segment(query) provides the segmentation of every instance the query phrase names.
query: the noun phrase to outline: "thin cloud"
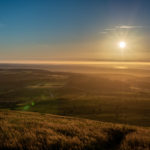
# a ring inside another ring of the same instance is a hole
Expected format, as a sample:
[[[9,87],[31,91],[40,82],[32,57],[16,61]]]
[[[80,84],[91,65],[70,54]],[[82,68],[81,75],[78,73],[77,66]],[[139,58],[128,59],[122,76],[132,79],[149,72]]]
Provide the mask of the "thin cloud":
[[[99,33],[104,34],[111,32],[112,31],[116,31],[118,29],[125,29],[129,30],[136,29],[141,29],[145,27],[143,26],[138,26],[124,25],[120,25],[116,26],[112,28],[108,28],[104,29],[104,31]]]
[[[100,32],[100,34],[107,34],[107,32]]]
[[[116,29],[114,28],[110,28],[106,29],[103,30],[107,31],[114,31]]]
[[[143,26],[134,26],[124,25],[120,25],[122,26],[117,26],[114,28],[125,29],[131,29],[144,28]]]

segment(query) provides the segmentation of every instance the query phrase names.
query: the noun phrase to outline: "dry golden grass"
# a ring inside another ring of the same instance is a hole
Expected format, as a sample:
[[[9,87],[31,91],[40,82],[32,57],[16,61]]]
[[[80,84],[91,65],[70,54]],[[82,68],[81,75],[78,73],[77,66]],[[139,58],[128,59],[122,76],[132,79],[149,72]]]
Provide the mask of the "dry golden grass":
[[[0,110],[0,149],[5,150],[5,149],[34,150],[93,150],[150,150],[150,128],[143,128],[132,126],[123,125],[93,121],[85,119],[82,119],[67,117],[53,115],[34,113],[26,112],[12,111]]]

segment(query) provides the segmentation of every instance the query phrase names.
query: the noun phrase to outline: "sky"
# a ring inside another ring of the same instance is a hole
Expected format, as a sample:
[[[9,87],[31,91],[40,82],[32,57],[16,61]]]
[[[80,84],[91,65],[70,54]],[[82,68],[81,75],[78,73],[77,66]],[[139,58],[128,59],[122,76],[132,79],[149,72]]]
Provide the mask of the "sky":
[[[150,61],[150,0],[0,0],[0,61],[23,60],[31,61],[32,60],[44,60],[48,61],[55,60],[125,60]],[[118,41],[126,41],[127,47],[123,50],[118,47]]]

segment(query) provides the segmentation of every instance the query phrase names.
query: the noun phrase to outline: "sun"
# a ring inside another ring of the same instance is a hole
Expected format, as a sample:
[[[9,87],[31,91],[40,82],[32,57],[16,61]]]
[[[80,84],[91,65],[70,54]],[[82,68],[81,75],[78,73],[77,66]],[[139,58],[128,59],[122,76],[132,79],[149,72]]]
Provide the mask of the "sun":
[[[119,44],[118,44],[121,49],[124,49],[126,46],[126,42],[124,41],[120,41]]]

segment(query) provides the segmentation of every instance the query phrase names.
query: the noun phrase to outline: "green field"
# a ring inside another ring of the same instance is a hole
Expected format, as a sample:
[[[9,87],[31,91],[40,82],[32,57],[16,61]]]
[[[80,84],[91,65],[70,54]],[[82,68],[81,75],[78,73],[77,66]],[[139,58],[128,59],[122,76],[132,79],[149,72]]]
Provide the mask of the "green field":
[[[73,116],[108,122],[129,124],[132,125],[145,126],[150,127],[150,71],[143,69],[114,69],[116,68],[109,69],[105,68],[101,68],[98,73],[78,73],[51,71],[46,70],[42,69],[0,69],[0,109],[8,109],[22,111],[28,111],[53,114],[67,116]]]

